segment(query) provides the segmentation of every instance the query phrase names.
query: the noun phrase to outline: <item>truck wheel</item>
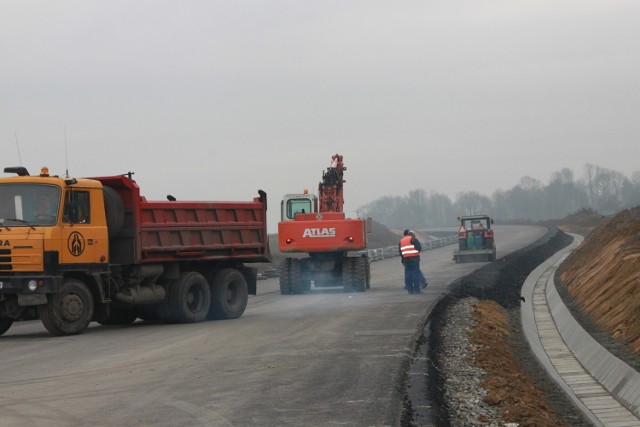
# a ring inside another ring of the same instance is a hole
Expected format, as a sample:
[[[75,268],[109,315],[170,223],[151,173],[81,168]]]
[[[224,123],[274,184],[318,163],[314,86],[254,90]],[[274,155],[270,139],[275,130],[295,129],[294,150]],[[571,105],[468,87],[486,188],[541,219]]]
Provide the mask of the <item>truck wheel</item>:
[[[12,319],[4,318],[5,319],[0,319],[0,336],[7,332],[9,330],[13,323],[13,321]]]
[[[46,329],[53,335],[60,336],[67,335],[78,334],[85,330],[92,318],[94,307],[94,303],[92,295],[89,289],[82,281],[72,278],[66,278],[58,293],[47,295],[48,304],[38,307],[39,316]]]
[[[103,186],[103,194],[105,209],[105,213],[107,222],[109,237],[115,237],[120,231],[124,222],[124,205],[122,200],[116,191],[112,187]]]
[[[244,312],[248,302],[248,293],[246,280],[241,272],[235,269],[229,268],[218,271],[215,275],[212,281],[212,294],[211,309],[209,314],[209,318],[214,319],[232,319],[239,318]]]
[[[203,275],[197,272],[192,271],[181,274],[179,280],[171,284],[169,292],[169,304],[172,320],[181,323],[189,323],[200,322],[205,320],[211,305],[211,291],[208,283]]]

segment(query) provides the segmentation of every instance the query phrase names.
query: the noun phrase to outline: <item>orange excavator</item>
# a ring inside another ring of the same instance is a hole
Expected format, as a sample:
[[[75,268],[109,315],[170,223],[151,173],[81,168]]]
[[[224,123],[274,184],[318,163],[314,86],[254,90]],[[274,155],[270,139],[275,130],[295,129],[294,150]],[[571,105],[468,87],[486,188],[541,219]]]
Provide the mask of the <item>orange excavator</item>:
[[[288,255],[280,265],[280,289],[282,294],[301,294],[314,288],[335,287],[342,286],[345,292],[363,292],[370,287],[370,269],[368,256],[363,250],[367,245],[367,233],[371,231],[371,219],[346,218],[343,209],[343,185],[345,181],[343,175],[346,168],[343,163],[343,155],[336,154],[331,157],[331,165],[324,171],[318,189],[318,196],[310,194],[306,190],[301,194],[286,194],[281,204],[281,221],[278,225],[278,240],[280,253]]]

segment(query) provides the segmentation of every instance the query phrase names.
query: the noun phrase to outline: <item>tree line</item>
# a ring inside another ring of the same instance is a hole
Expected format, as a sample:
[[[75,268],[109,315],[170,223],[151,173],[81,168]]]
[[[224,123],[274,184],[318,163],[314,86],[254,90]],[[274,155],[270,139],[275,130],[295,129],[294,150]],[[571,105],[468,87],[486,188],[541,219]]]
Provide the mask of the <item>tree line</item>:
[[[573,172],[567,168],[554,172],[546,186],[540,180],[527,176],[521,178],[517,185],[508,190],[496,190],[490,197],[475,191],[467,191],[458,193],[454,201],[444,194],[433,191],[428,192],[422,189],[411,190],[406,196],[385,196],[358,208],[358,217],[370,217],[388,227],[395,228],[400,227],[427,228],[456,225],[456,215],[488,214],[500,222],[527,220],[535,221],[559,219],[583,209],[590,209],[604,215],[613,214],[623,209],[640,205],[640,171],[635,171],[630,178],[617,171],[590,164],[584,167],[584,175],[576,180]]]

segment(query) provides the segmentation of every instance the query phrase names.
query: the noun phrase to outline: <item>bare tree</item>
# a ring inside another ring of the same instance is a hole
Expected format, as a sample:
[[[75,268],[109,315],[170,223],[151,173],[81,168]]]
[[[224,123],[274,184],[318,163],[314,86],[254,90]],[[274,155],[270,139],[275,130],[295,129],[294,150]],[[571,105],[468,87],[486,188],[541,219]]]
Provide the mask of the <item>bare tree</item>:
[[[506,191],[496,190],[490,198],[475,191],[462,192],[458,194],[454,204],[446,195],[431,191],[429,195],[422,189],[411,190],[407,196],[385,196],[358,209],[360,214],[370,216],[379,222],[391,227],[409,227],[424,228],[454,225],[453,220],[456,214],[488,213],[502,220],[540,220],[561,218],[569,214],[577,212],[581,209],[590,208],[604,214],[614,213],[622,209],[640,204],[640,171],[635,171],[629,179],[619,172],[590,164],[586,164],[584,178],[576,180],[572,171],[567,168],[554,172],[547,186],[539,180],[529,176],[522,177],[516,186]]]
[[[427,227],[439,227],[451,225],[455,225],[455,214],[453,210],[453,204],[447,195],[434,192],[430,192],[427,208]]]
[[[567,215],[575,212],[588,205],[588,197],[584,187],[578,183],[574,182],[573,173],[570,169],[565,168],[560,171],[554,172],[548,185],[544,188],[545,208],[543,215],[546,218],[561,218]]]
[[[612,214],[624,207],[623,192],[623,188],[626,178],[622,173],[590,164],[585,165],[585,178],[590,205],[593,209],[603,214]]]
[[[458,210],[459,214],[465,215],[484,214],[491,212],[492,208],[492,201],[486,196],[482,195],[476,191],[472,191],[468,192],[464,192],[458,193],[455,204],[453,208]]]

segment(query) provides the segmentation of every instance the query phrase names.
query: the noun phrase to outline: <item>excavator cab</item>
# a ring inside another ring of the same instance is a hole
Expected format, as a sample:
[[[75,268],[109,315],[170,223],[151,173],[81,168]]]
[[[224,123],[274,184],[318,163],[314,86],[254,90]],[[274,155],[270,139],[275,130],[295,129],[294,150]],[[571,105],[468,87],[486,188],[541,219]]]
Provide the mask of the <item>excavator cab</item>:
[[[313,213],[317,212],[317,206],[318,202],[316,196],[305,191],[303,194],[289,194],[285,195],[281,203],[281,220],[282,222],[294,220],[297,214],[302,213]]]

